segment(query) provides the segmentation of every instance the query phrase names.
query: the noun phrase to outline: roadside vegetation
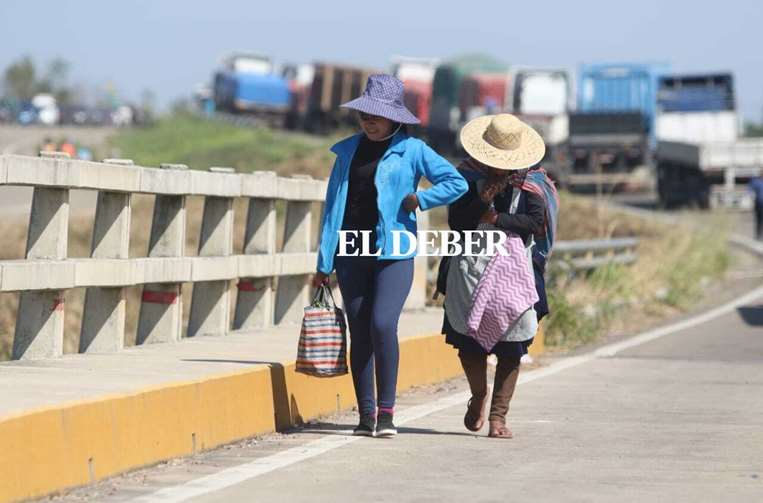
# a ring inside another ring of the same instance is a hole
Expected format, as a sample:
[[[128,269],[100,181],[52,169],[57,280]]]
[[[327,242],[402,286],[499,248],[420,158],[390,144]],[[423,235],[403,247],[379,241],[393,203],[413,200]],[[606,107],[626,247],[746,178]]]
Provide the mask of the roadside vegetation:
[[[563,194],[560,222],[560,239],[603,238],[633,236],[639,237],[638,260],[632,265],[612,265],[587,273],[571,275],[550,269],[548,287],[551,316],[544,322],[546,346],[557,349],[569,349],[591,342],[604,335],[614,333],[625,333],[645,328],[673,315],[691,308],[710,286],[722,278],[730,261],[723,224],[725,217],[708,213],[706,218],[711,224],[700,230],[693,226],[676,224],[668,225],[611,210],[597,209],[592,200]]]
[[[187,164],[191,169],[206,169],[211,166],[230,166],[239,172],[250,172],[256,170],[273,170],[284,175],[295,173],[308,174],[317,178],[324,178],[328,175],[334,155],[328,150],[338,137],[319,137],[265,128],[238,127],[222,121],[204,119],[190,114],[179,114],[158,120],[152,127],[127,130],[114,137],[112,141],[112,151],[118,153],[121,157],[133,159],[135,163],[144,166],[157,166],[166,162]]]

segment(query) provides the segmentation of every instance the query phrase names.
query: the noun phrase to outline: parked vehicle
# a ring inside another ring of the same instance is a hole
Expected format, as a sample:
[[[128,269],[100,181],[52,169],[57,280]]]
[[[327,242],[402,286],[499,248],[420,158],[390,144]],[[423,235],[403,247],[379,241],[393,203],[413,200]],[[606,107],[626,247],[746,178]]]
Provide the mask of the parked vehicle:
[[[544,167],[555,180],[564,180],[569,165],[566,145],[569,135],[569,114],[571,95],[569,77],[567,71],[560,69],[526,68],[518,67],[512,69],[510,81],[512,85],[508,88],[505,108],[519,117],[539,132],[546,143],[546,154],[543,161]]]
[[[112,125],[111,116],[112,111],[111,108],[103,107],[94,107],[87,109],[87,124],[97,126],[108,126]]]
[[[27,101],[28,102],[22,102],[18,110],[18,114],[16,119],[19,124],[24,125],[30,125],[36,123],[38,119],[38,110],[31,102]]]
[[[661,204],[666,207],[689,204],[703,208],[716,207],[750,209],[754,201],[744,185],[763,170],[763,139],[751,139],[739,138],[739,118],[737,114],[732,74],[725,73],[696,75],[672,75],[661,78],[658,96],[657,137],[659,141],[656,154],[657,187]]]
[[[311,87],[314,79],[315,69],[312,64],[291,64],[284,67],[282,71],[282,75],[288,82],[291,95],[291,100],[288,115],[286,121],[286,127],[290,129],[300,129],[304,127],[303,121],[307,114],[307,110]]]
[[[650,156],[648,120],[642,112],[574,112],[569,115],[569,134],[567,160],[568,167],[563,173],[563,183],[571,187],[582,187],[604,186],[611,188],[644,189],[652,186],[652,178],[649,170]]]
[[[435,71],[432,88],[432,97],[429,128],[427,132],[430,140],[434,147],[445,152],[454,150],[457,146],[457,132],[466,119],[461,108],[462,85],[466,77],[477,74],[485,74],[508,73],[508,66],[488,56],[476,55],[470,55],[451,60],[440,64]]]
[[[577,102],[576,112],[570,116],[569,127],[568,181],[570,185],[605,185],[612,188],[647,189],[653,186],[652,161],[652,152],[655,145],[654,124],[658,78],[667,72],[669,65],[660,63],[625,63],[621,64],[582,64],[578,77]]]
[[[247,54],[235,54],[226,58],[223,63],[223,68],[215,74],[213,87],[215,108],[222,111],[234,113],[250,113],[265,116],[285,117],[291,103],[291,93],[288,80],[279,75],[275,74],[271,61],[265,57]]]
[[[315,63],[314,68],[314,74],[307,103],[306,114],[304,119],[305,129],[312,132],[325,132],[335,129],[344,124],[354,124],[354,118],[350,110],[341,108],[340,105],[360,95],[364,89],[368,76],[379,72],[375,70],[352,66],[323,63]]]
[[[61,107],[60,114],[61,112],[60,121],[61,124],[74,125],[84,125],[88,124],[88,111],[87,107],[80,105],[69,105]]]
[[[716,141],[734,141],[739,135],[739,117],[737,113],[733,85],[733,78],[730,73],[718,74],[676,76],[666,76],[660,79],[657,98],[658,110],[656,118],[656,136],[658,140],[669,141],[703,142]]]
[[[121,105],[111,112],[111,120],[112,124],[118,127],[126,127],[132,125],[134,119],[133,110],[132,108],[126,105]]]
[[[656,108],[656,100],[658,81],[661,76],[668,73],[669,65],[662,63],[645,64],[633,63],[622,64],[595,64],[581,65],[577,93],[577,112],[639,112],[644,116],[650,136],[655,132],[653,126]]]
[[[500,73],[478,73],[466,76],[463,81],[460,91],[459,107],[463,123],[482,115],[498,113],[504,109],[507,91],[509,85],[510,77],[508,73],[502,72]]]
[[[60,119],[60,112],[55,97],[50,94],[42,93],[43,94],[38,94],[33,97],[31,103],[37,110],[37,121],[44,125],[50,126],[58,124]]]
[[[419,129],[426,129],[429,125],[429,118],[432,94],[432,84],[437,63],[435,59],[403,57],[394,57],[392,65],[391,73],[403,82],[405,88],[404,99],[406,107],[414,113],[421,122]]]
[[[567,71],[559,69],[523,68],[512,68],[512,85],[509,90],[510,94],[506,99],[507,107],[512,113],[525,116],[554,116],[567,113],[570,107],[570,83]]]

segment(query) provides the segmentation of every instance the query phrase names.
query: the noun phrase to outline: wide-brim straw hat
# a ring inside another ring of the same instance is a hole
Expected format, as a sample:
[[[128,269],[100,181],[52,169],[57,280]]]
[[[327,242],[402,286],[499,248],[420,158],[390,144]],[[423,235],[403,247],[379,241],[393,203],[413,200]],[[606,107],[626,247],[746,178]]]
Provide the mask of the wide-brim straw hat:
[[[545,144],[539,133],[512,114],[502,114],[481,116],[470,121],[461,129],[460,138],[463,148],[472,158],[485,165],[502,170],[519,170],[529,168],[539,163],[545,155]]]
[[[404,84],[394,76],[385,74],[378,74],[369,76],[364,93],[359,97],[340,106],[349,108],[372,115],[380,116],[399,123],[412,125],[420,123],[419,119],[404,106]]]

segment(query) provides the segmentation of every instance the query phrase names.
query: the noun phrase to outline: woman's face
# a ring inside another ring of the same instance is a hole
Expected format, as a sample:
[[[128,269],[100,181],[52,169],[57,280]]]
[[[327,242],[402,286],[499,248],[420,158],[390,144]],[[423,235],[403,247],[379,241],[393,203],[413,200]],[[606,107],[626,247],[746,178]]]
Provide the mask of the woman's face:
[[[367,114],[363,112],[358,112],[358,118],[360,126],[368,138],[373,141],[380,141],[391,135],[394,124],[392,121],[383,117]]]
[[[524,182],[526,178],[529,171],[528,169],[521,169],[523,170],[518,170],[510,172],[509,178],[509,182],[514,186],[521,186]]]

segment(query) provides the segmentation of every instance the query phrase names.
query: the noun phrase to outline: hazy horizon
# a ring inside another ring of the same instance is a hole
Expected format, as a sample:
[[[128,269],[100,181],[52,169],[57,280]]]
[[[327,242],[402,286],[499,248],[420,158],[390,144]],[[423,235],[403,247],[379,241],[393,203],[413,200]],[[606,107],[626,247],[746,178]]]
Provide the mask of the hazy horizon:
[[[58,55],[72,63],[71,82],[91,86],[112,83],[125,99],[138,100],[143,89],[153,90],[162,106],[179,97],[188,97],[198,84],[207,83],[221,56],[238,49],[271,56],[276,63],[327,60],[387,69],[391,55],[421,56],[444,58],[481,51],[511,64],[562,67],[573,71],[583,62],[667,61],[676,72],[732,71],[735,76],[739,110],[748,120],[763,121],[763,60],[758,33],[763,25],[763,9],[752,2],[729,0],[721,10],[715,2],[700,1],[687,5],[646,0],[635,5],[626,13],[623,6],[587,0],[514,5],[494,0],[468,6],[464,4],[446,5],[440,2],[402,2],[394,0],[374,5],[335,1],[270,4],[265,9],[242,0],[221,0],[212,2],[138,0],[117,4],[92,0],[12,1],[0,3],[0,69],[26,54],[41,65]]]

